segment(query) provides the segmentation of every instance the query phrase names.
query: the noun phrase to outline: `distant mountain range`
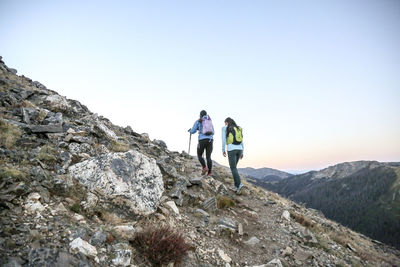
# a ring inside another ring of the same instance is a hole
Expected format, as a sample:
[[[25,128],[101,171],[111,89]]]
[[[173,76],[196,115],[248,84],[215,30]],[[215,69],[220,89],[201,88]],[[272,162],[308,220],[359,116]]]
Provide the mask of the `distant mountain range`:
[[[278,181],[285,178],[292,176],[292,174],[274,169],[270,168],[262,168],[256,169],[249,167],[245,168],[239,168],[238,170],[239,172],[257,180],[257,181],[254,182],[267,182]]]
[[[276,180],[261,179],[251,182],[289,198],[299,203],[303,203],[308,207],[321,210],[325,216],[373,238],[400,248],[400,163],[382,163],[375,161],[359,161],[342,163],[319,171],[313,171],[299,175],[292,175],[282,179]]]

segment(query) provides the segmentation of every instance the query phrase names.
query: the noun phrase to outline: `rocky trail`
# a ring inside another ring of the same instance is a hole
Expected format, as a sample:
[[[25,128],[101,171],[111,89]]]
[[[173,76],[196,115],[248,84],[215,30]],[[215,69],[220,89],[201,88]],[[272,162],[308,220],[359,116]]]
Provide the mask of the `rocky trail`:
[[[158,265],[151,262],[134,241],[138,234],[149,228],[154,230],[166,225],[182,235],[189,248],[181,262],[172,260],[164,266],[396,266],[400,266],[400,251],[366,237],[325,218],[320,212],[306,208],[268,191],[255,187],[248,183],[240,195],[236,195],[230,188],[234,184],[229,169],[215,163],[212,177],[200,176],[200,166],[197,159],[185,153],[169,151],[164,141],[151,140],[147,134],[136,133],[131,127],[121,127],[114,125],[107,119],[92,113],[78,101],[68,99],[47,88],[43,85],[26,77],[16,75],[17,71],[6,66],[0,58],[0,266],[147,266]]]

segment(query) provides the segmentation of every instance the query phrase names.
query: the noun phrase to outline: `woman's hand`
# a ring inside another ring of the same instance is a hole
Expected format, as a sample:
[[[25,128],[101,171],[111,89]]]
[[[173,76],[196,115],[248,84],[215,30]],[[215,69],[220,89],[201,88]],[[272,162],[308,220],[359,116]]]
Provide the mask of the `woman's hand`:
[[[224,150],[223,155],[225,158],[226,156],[226,152]]]
[[[241,160],[243,157],[243,152],[240,157]]]

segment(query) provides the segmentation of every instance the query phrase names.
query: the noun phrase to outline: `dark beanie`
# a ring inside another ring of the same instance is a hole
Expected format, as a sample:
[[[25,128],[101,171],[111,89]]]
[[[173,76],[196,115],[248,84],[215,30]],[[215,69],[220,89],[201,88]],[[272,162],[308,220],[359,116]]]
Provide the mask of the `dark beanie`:
[[[203,116],[207,115],[207,112],[204,110],[203,109],[200,113],[200,117],[204,117]]]

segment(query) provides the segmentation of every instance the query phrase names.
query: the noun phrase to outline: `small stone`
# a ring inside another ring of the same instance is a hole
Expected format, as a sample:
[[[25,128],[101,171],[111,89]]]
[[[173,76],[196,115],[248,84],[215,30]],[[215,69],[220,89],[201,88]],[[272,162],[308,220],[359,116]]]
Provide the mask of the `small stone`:
[[[218,221],[218,225],[235,230],[237,229],[236,222],[235,223],[232,219],[228,218],[222,218]]]
[[[358,251],[353,247],[352,248],[351,244],[347,243],[346,245],[347,249],[348,247],[351,251],[356,252]]]
[[[174,213],[178,215],[180,214],[179,211],[179,210],[176,205],[174,201],[167,201],[169,202],[165,202],[165,205],[171,209]]]
[[[75,213],[73,216],[74,219],[79,222],[83,222],[85,219],[82,215]]]
[[[290,221],[290,215],[289,211],[285,210],[282,214],[282,216],[280,216],[288,221]]]
[[[256,237],[252,236],[254,237],[252,237],[247,241],[243,242],[247,245],[254,246],[260,243],[260,240]]]
[[[218,254],[224,262],[229,263],[233,260],[221,249],[218,249]]]
[[[283,266],[280,260],[278,259],[274,259],[272,260],[265,265],[265,267],[283,267]]]
[[[239,236],[243,236],[243,225],[244,224],[240,223],[238,225],[238,232]]]
[[[129,225],[118,225],[120,226],[115,226],[113,229],[115,232],[116,237],[118,237],[122,239],[131,239],[133,238],[135,233],[135,229],[133,226]]]
[[[93,258],[97,256],[97,252],[96,247],[95,247],[91,245],[86,241],[85,241],[80,238],[75,238],[70,244],[70,252],[75,254],[80,252],[81,253],[89,257]]]
[[[290,247],[286,247],[284,251],[283,250],[282,255],[283,257],[292,255],[293,251]]]
[[[101,231],[96,231],[89,241],[93,246],[100,246],[105,243],[107,238],[107,234]]]
[[[294,259],[298,261],[304,261],[312,257],[312,254],[299,249],[298,249],[294,255]]]
[[[196,209],[194,212],[194,214],[207,217],[211,216],[208,214],[210,213],[208,213],[205,211],[201,209]]]
[[[202,179],[199,177],[195,177],[197,178],[193,178],[188,181],[193,185],[202,185]]]
[[[217,209],[217,202],[215,197],[212,197],[204,201],[202,205],[203,209],[207,210],[216,211]]]
[[[130,266],[132,250],[126,250],[118,249],[116,250],[115,251],[115,257],[112,261],[113,264],[117,266]]]

